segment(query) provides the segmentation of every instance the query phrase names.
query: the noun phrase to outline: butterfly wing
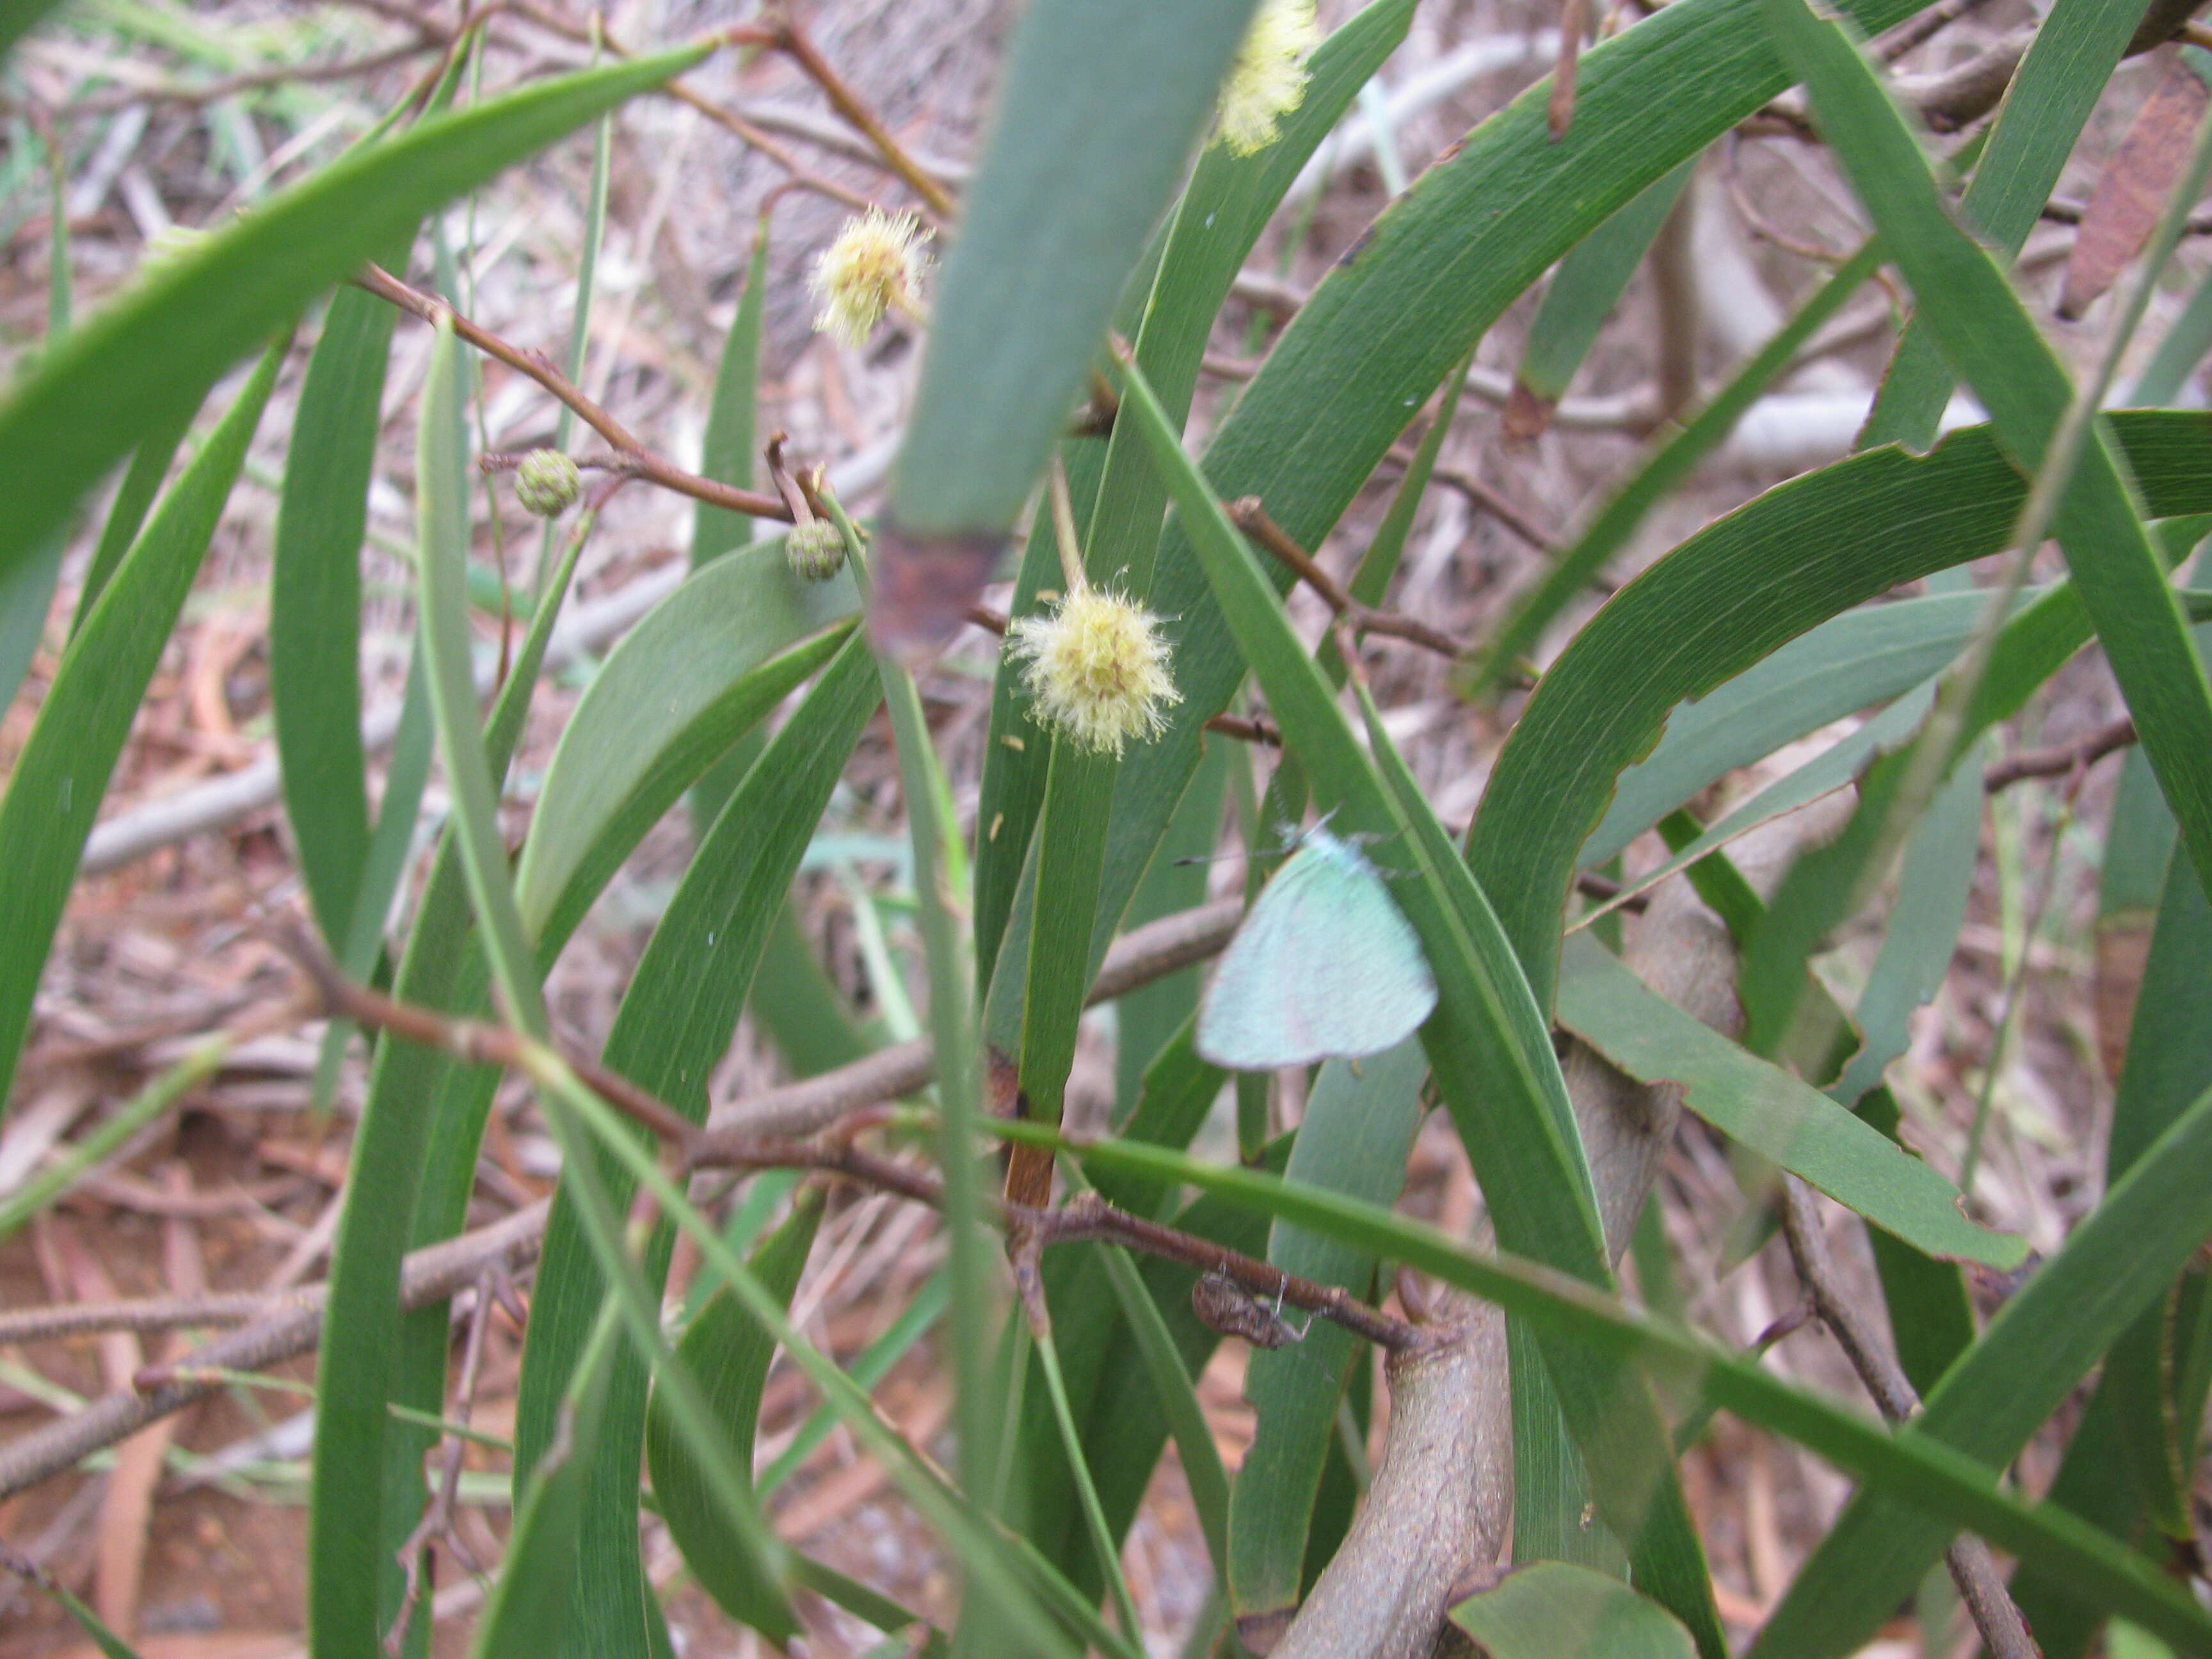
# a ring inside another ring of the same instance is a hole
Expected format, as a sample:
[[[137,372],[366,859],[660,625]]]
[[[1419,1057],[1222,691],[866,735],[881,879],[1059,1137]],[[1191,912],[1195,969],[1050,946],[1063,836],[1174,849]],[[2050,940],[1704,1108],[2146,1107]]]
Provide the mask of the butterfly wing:
[[[1224,958],[1200,1013],[1196,1041],[1200,1054],[1218,1064],[1245,1071],[1304,1064],[1328,1056],[1370,1054],[1400,1042],[1424,1020],[1436,1002],[1435,983],[1417,938],[1380,877],[1356,850],[1316,830],[1264,890]]]
[[[1296,976],[1294,1024],[1306,1035],[1314,1055],[1357,1057],[1391,1048],[1412,1034],[1433,1010],[1437,998],[1435,982],[1419,939],[1392,897],[1386,882],[1354,848],[1327,840],[1315,847],[1316,870],[1300,897],[1310,915],[1297,932],[1309,960]]]

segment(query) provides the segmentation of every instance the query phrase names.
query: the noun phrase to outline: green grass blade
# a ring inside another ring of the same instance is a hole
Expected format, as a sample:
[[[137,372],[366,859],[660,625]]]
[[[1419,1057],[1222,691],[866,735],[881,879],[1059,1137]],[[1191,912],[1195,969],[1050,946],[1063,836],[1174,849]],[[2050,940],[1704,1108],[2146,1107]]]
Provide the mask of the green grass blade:
[[[665,1406],[656,1398],[646,1424],[645,1455],[659,1511],[696,1578],[729,1616],[752,1628],[773,1620],[781,1599],[770,1587],[766,1595],[744,1570],[751,1565],[743,1540],[732,1538]],[[738,1468],[750,1468],[761,1400],[775,1346],[726,1289],[716,1292],[694,1316],[678,1345],[677,1354],[701,1376],[710,1407],[728,1437]],[[805,1264],[823,1209],[823,1193],[818,1187],[805,1193],[783,1225],[755,1251],[750,1265],[764,1288],[787,1306]]]
[[[1532,401],[1545,421],[1560,399],[1691,176],[1693,162],[1685,162],[1646,188],[1586,237],[1559,264],[1530,327],[1516,379],[1516,404]]]
[[[750,488],[753,477],[758,379],[768,254],[767,222],[764,216],[757,230],[735,317],[723,346],[709,406],[702,450],[702,475],[742,488]],[[754,538],[757,526],[751,518],[702,502],[696,506],[690,558],[695,569]]]
[[[11,874],[0,891],[0,1100],[3,1101],[29,1022],[32,1001],[87,838],[136,712],[199,567],[283,360],[286,341],[273,343],[198,456],[155,511],[84,626],[70,642],[28,737],[15,759],[0,811],[0,859]]]
[[[1230,1483],[1203,1411],[1167,1325],[1127,1250],[1107,1245],[1099,1251],[1115,1298],[1142,1355],[1181,1462],[1218,1582],[1227,1577]]]
[[[72,633],[82,626],[106,583],[130,548],[178,453],[185,445],[197,409],[187,409],[167,428],[150,433],[137,447],[112,502],[83,581],[71,626]]]
[[[13,1236],[21,1226],[178,1102],[185,1094],[218,1070],[231,1049],[232,1038],[219,1035],[200,1042],[185,1057],[150,1080],[140,1091],[58,1158],[43,1166],[0,1204],[0,1243]]]
[[[464,386],[465,366],[449,319],[441,319],[422,397],[416,456],[422,641],[432,712],[453,802],[456,841],[485,951],[509,1022],[541,1040],[550,1028],[497,819],[497,790],[479,721],[466,578],[469,543],[469,439]]]
[[[2157,349],[2124,401],[2136,406],[2172,404],[2191,375],[2212,348],[2212,274],[2196,287],[2183,311],[2161,339]]]
[[[2023,471],[2039,470],[2073,394],[2067,376],[1988,252],[1959,226],[1944,204],[1917,140],[1863,57],[1840,29],[1795,0],[1765,0],[1778,42],[1808,83],[1824,129],[1948,362],[1990,410],[2001,443]],[[2212,884],[2212,691],[2101,421],[2087,431],[2052,524],[2084,606],[2092,618],[2200,877]]]
[[[333,296],[301,391],[279,503],[270,587],[270,660],[272,708],[286,807],[314,914],[332,949],[342,951],[348,939],[370,833],[361,721],[359,647],[362,623],[360,565],[395,308],[361,289],[347,287]],[[380,253],[386,265],[404,264],[406,246],[397,239]]]
[[[1069,1401],[1054,1343],[1048,1329],[1037,1334],[1035,1349],[1052,1411],[1096,1557],[1124,1633],[1134,1640],[1143,1627],[1121,1566],[1116,1542],[1097,1496]]]
[[[12,505],[0,533],[0,577],[65,520],[76,501],[109,466],[152,434],[173,424],[186,402],[312,299],[417,223],[426,213],[616,104],[695,64],[708,49],[696,46],[545,81],[455,114],[434,117],[387,143],[352,151],[161,266],[77,329],[0,407],[0,497]]]
[[[1559,1018],[1622,1070],[1647,1082],[1670,1081],[1686,1085],[1685,1105],[1737,1141],[1800,1176],[1863,1217],[1930,1255],[1978,1261],[2008,1272],[2027,1258],[2026,1241],[1969,1223],[1960,1212],[1960,1194],[1942,1176],[1828,1098],[1668,1003],[1592,939],[1571,939],[1562,957]]]
[[[1853,1015],[1863,1042],[1831,1093],[1847,1107],[1881,1083],[1884,1070],[1909,1047],[1908,1019],[1913,1012],[1932,1000],[1946,978],[1965,918],[1978,849],[1983,798],[1982,750],[1978,744],[1968,752],[1939,790],[1905,845],[1896,896],[1875,962]]]

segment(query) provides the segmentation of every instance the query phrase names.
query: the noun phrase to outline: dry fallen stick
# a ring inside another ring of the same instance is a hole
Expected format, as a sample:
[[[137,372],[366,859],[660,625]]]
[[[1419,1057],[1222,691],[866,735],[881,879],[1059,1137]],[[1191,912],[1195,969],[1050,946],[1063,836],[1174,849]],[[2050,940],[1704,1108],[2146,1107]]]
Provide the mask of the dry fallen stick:
[[[207,1373],[259,1370],[308,1352],[319,1340],[325,1286],[303,1292],[301,1304],[194,1350],[185,1365],[140,1374],[137,1390],[109,1395],[0,1447],[0,1499],[43,1480],[160,1419],[229,1385]],[[471,1284],[489,1264],[514,1272],[536,1259],[550,1200],[522,1210],[489,1227],[413,1252],[406,1258],[400,1290],[400,1304],[409,1310],[447,1298]],[[188,1366],[188,1375],[179,1379],[167,1373]]]

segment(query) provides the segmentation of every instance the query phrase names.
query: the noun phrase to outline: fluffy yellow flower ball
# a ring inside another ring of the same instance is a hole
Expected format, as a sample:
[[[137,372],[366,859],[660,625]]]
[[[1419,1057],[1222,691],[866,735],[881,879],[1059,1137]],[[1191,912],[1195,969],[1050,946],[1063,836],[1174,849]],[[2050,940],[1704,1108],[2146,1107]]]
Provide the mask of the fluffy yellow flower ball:
[[[1215,137],[1242,156],[1255,154],[1276,142],[1281,117],[1298,107],[1307,87],[1307,60],[1322,39],[1312,0],[1262,0],[1250,23],[1219,94]]]
[[[1121,597],[1085,586],[1064,597],[1049,614],[1019,618],[1008,631],[1008,649],[1027,665],[1024,675],[1037,717],[1082,750],[1121,755],[1130,739],[1150,740],[1165,728],[1164,706],[1182,701],[1169,673],[1169,650],[1158,635],[1158,618]]]
[[[808,283],[821,304],[813,326],[854,348],[862,347],[887,312],[895,307],[912,316],[921,314],[920,284],[930,262],[920,246],[929,238],[914,213],[889,215],[872,207],[866,215],[848,219],[831,245],[817,260]]]

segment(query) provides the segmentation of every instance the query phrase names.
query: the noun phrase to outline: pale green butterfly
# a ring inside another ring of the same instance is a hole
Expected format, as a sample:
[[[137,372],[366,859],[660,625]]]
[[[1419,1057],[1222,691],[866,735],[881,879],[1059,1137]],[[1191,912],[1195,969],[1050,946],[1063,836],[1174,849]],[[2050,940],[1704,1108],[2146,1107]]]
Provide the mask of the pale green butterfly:
[[[1291,857],[1260,894],[1225,953],[1201,1006],[1196,1032],[1196,1048],[1206,1060],[1232,1070],[1264,1070],[1380,1052],[1401,1042],[1424,1022],[1438,1000],[1435,981],[1418,937],[1374,866],[1357,848],[1318,826],[1307,832]]]

